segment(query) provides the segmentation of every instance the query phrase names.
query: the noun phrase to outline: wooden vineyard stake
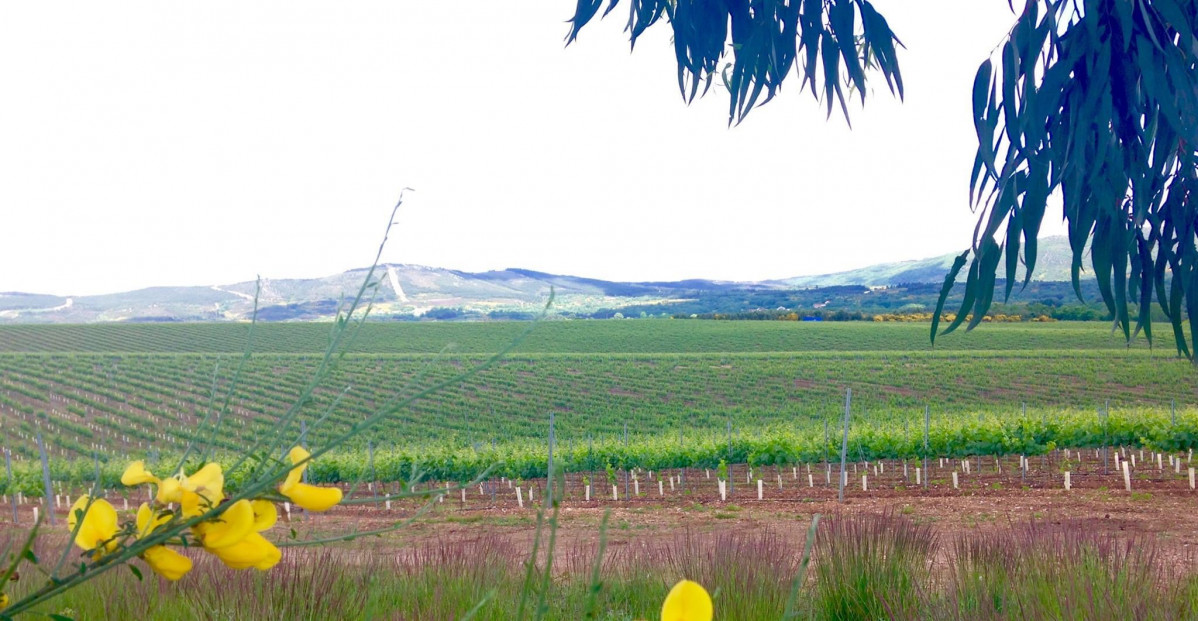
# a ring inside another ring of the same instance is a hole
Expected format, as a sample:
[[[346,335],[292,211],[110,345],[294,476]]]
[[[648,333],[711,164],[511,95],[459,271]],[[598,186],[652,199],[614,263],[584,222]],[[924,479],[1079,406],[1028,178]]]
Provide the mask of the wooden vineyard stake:
[[[730,419],[726,423],[728,450],[727,479],[725,485],[729,487],[728,492],[734,492],[733,480],[732,449],[732,432]]]
[[[843,437],[841,455],[841,475],[839,478],[839,488],[838,501],[844,503],[844,489],[847,484],[847,472],[846,468],[847,458],[847,442],[848,438],[851,407],[851,388],[847,388],[846,393],[843,428]]]
[[[43,480],[45,491],[45,497],[48,503],[49,496],[52,494],[52,488],[48,463],[48,459],[42,435],[39,431],[36,437],[43,471]],[[55,525],[55,515],[53,511],[49,511],[48,521],[51,526]]]
[[[4,451],[7,476],[7,484],[10,490],[13,488],[13,477],[11,465],[11,453],[6,447]],[[13,522],[14,524],[18,523],[18,499],[19,493],[14,492],[12,496],[12,506]]]
[[[929,431],[930,429],[930,406],[925,406],[925,421],[922,469],[925,474],[928,469]],[[919,471],[917,468],[917,486],[919,483]],[[927,488],[926,475],[923,485],[926,490]]]
[[[555,413],[551,411],[549,415],[547,469],[545,505],[550,507],[554,506],[554,488],[555,482],[554,455],[554,451],[556,447],[555,418]],[[564,491],[558,490],[560,496],[564,498]],[[530,501],[532,498],[532,493],[530,487]]]

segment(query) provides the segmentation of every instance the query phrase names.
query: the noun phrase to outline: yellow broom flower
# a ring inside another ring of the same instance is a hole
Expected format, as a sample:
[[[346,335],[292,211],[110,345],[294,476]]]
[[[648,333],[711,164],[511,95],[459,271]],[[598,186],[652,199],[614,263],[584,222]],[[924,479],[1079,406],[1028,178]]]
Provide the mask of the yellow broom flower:
[[[237,543],[226,547],[209,550],[231,569],[246,569],[252,567],[262,571],[270,569],[281,560],[281,551],[259,533],[253,532]]]
[[[327,510],[341,501],[342,493],[340,489],[335,487],[321,487],[308,484],[302,482],[302,475],[307,466],[310,453],[301,447],[296,446],[290,450],[288,457],[294,467],[290,470],[285,480],[278,488],[280,493],[286,496],[295,504],[307,510],[319,512]]]
[[[260,500],[243,500],[235,503],[215,520],[204,522],[195,527],[194,532],[205,549],[216,556],[227,566],[234,569],[256,568],[260,570],[270,569],[281,560],[281,551],[258,533],[270,528],[277,521],[277,512],[272,502]]]
[[[8,595],[0,592],[0,611],[8,607],[10,603],[10,599]]]
[[[713,606],[711,598],[705,589],[697,583],[689,580],[681,580],[672,588],[663,604],[661,621],[711,621],[713,617]]]
[[[231,505],[222,515],[194,526],[194,533],[204,547],[209,550],[226,547],[238,543],[254,530],[254,515],[252,506],[249,500],[241,500]]]
[[[146,550],[141,557],[154,571],[168,580],[175,581],[181,578],[192,569],[193,564],[191,559],[163,545],[157,545]],[[143,537],[147,536],[160,526],[170,521],[172,516],[169,512],[156,515],[147,503],[142,503],[139,508],[136,517],[139,536]]]
[[[143,460],[137,460],[128,465],[121,478],[121,483],[126,486],[133,486],[150,483],[159,484],[160,480],[147,470]]]
[[[175,476],[164,479],[159,479],[146,469],[143,461],[139,460],[129,464],[121,478],[122,485],[131,486],[152,483],[158,486],[156,500],[162,504],[178,503],[181,507],[185,518],[199,515],[206,512],[217,505],[224,499],[223,488],[223,473],[218,463],[208,463],[188,477],[181,471]]]
[[[71,507],[68,518],[68,529],[74,533],[82,512],[82,521],[75,536],[75,543],[83,550],[93,552],[93,559],[98,559],[117,548],[115,537],[119,529],[117,512],[111,504],[102,499],[97,499],[88,507],[89,496],[83,494]]]
[[[180,504],[185,518],[199,515],[206,512],[217,505],[224,499],[223,488],[224,479],[222,470],[220,465],[216,463],[209,463],[193,474],[180,480],[181,494]]]

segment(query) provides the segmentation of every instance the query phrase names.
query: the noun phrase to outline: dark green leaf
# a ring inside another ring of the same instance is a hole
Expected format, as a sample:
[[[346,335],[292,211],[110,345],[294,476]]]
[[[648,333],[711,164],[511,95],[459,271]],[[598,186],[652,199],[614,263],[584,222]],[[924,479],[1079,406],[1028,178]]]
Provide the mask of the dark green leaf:
[[[940,292],[935,310],[932,317],[930,336],[930,340],[934,344],[941,315],[948,296],[955,283],[956,279],[964,265],[970,251],[966,250],[960,255],[956,257],[945,279]]]
[[[959,327],[965,321],[967,314],[973,306],[978,293],[978,286],[979,258],[976,254],[971,262],[963,294],[963,300],[957,313],[954,319],[941,335],[949,334]]]

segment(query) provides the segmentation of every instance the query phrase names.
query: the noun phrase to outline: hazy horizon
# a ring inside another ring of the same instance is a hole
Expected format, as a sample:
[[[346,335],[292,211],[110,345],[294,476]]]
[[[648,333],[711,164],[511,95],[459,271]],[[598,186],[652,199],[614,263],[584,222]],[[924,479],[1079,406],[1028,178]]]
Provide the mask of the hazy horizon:
[[[875,2],[908,49],[900,53],[908,98],[900,104],[877,79],[864,108],[852,106],[852,131],[836,111],[830,119],[797,80],[738,127],[727,128],[727,97],[719,87],[689,107],[680,102],[667,28],[654,28],[631,55],[619,16],[594,24],[568,49],[562,45],[572,7],[543,0],[512,6],[491,3],[377,2],[343,6],[304,2],[164,4],[145,1],[114,7],[75,1],[66,7],[29,3],[10,6],[0,28],[0,52],[23,61],[0,68],[13,96],[0,103],[0,162],[11,175],[0,191],[7,209],[5,243],[0,245],[0,290],[88,296],[150,287],[226,284],[251,280],[320,277],[369,264],[401,187],[412,187],[383,261],[477,272],[511,267],[615,281],[764,280],[828,273],[961,251],[968,245],[976,219],[967,206],[967,183],[975,149],[969,91],[976,68],[1015,20],[1002,0],[962,9],[948,0],[923,3]],[[1051,209],[1043,228],[1045,236],[1062,230]]]

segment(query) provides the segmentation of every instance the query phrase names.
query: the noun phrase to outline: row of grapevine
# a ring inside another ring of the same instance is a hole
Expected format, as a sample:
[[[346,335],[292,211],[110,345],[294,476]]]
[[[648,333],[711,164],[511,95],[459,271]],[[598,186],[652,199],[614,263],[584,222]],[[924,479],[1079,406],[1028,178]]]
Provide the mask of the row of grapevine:
[[[1186,409],[1181,411],[1117,410],[1103,417],[1087,411],[1065,410],[1037,415],[962,417],[937,416],[929,427],[927,452],[921,428],[912,424],[923,412],[912,413],[909,420],[870,421],[854,420],[850,426],[848,454],[853,461],[978,456],[1040,455],[1058,448],[1135,447],[1165,452],[1185,452],[1198,447],[1198,410]],[[721,463],[760,466],[783,466],[824,462],[839,454],[839,431],[827,434],[822,426],[809,421],[792,425],[744,429],[734,434],[686,431],[678,435],[660,434],[633,435],[629,439],[559,436],[555,460],[568,471],[694,468],[717,468]],[[309,473],[315,482],[406,481],[416,472],[433,480],[466,482],[489,470],[493,476],[521,479],[544,477],[548,466],[545,439],[524,438],[464,447],[430,441],[416,444],[371,446],[371,450],[343,450],[326,455],[312,464]],[[51,459],[51,474],[55,480],[81,484],[93,480],[96,463],[93,459]],[[0,488],[6,494],[17,490],[33,497],[41,493],[41,465],[34,460],[14,461],[14,483]],[[115,486],[125,462],[113,459],[100,465],[105,486]],[[152,464],[167,469],[177,463],[177,454],[163,451]],[[229,473],[229,485],[236,486],[239,473]]]

